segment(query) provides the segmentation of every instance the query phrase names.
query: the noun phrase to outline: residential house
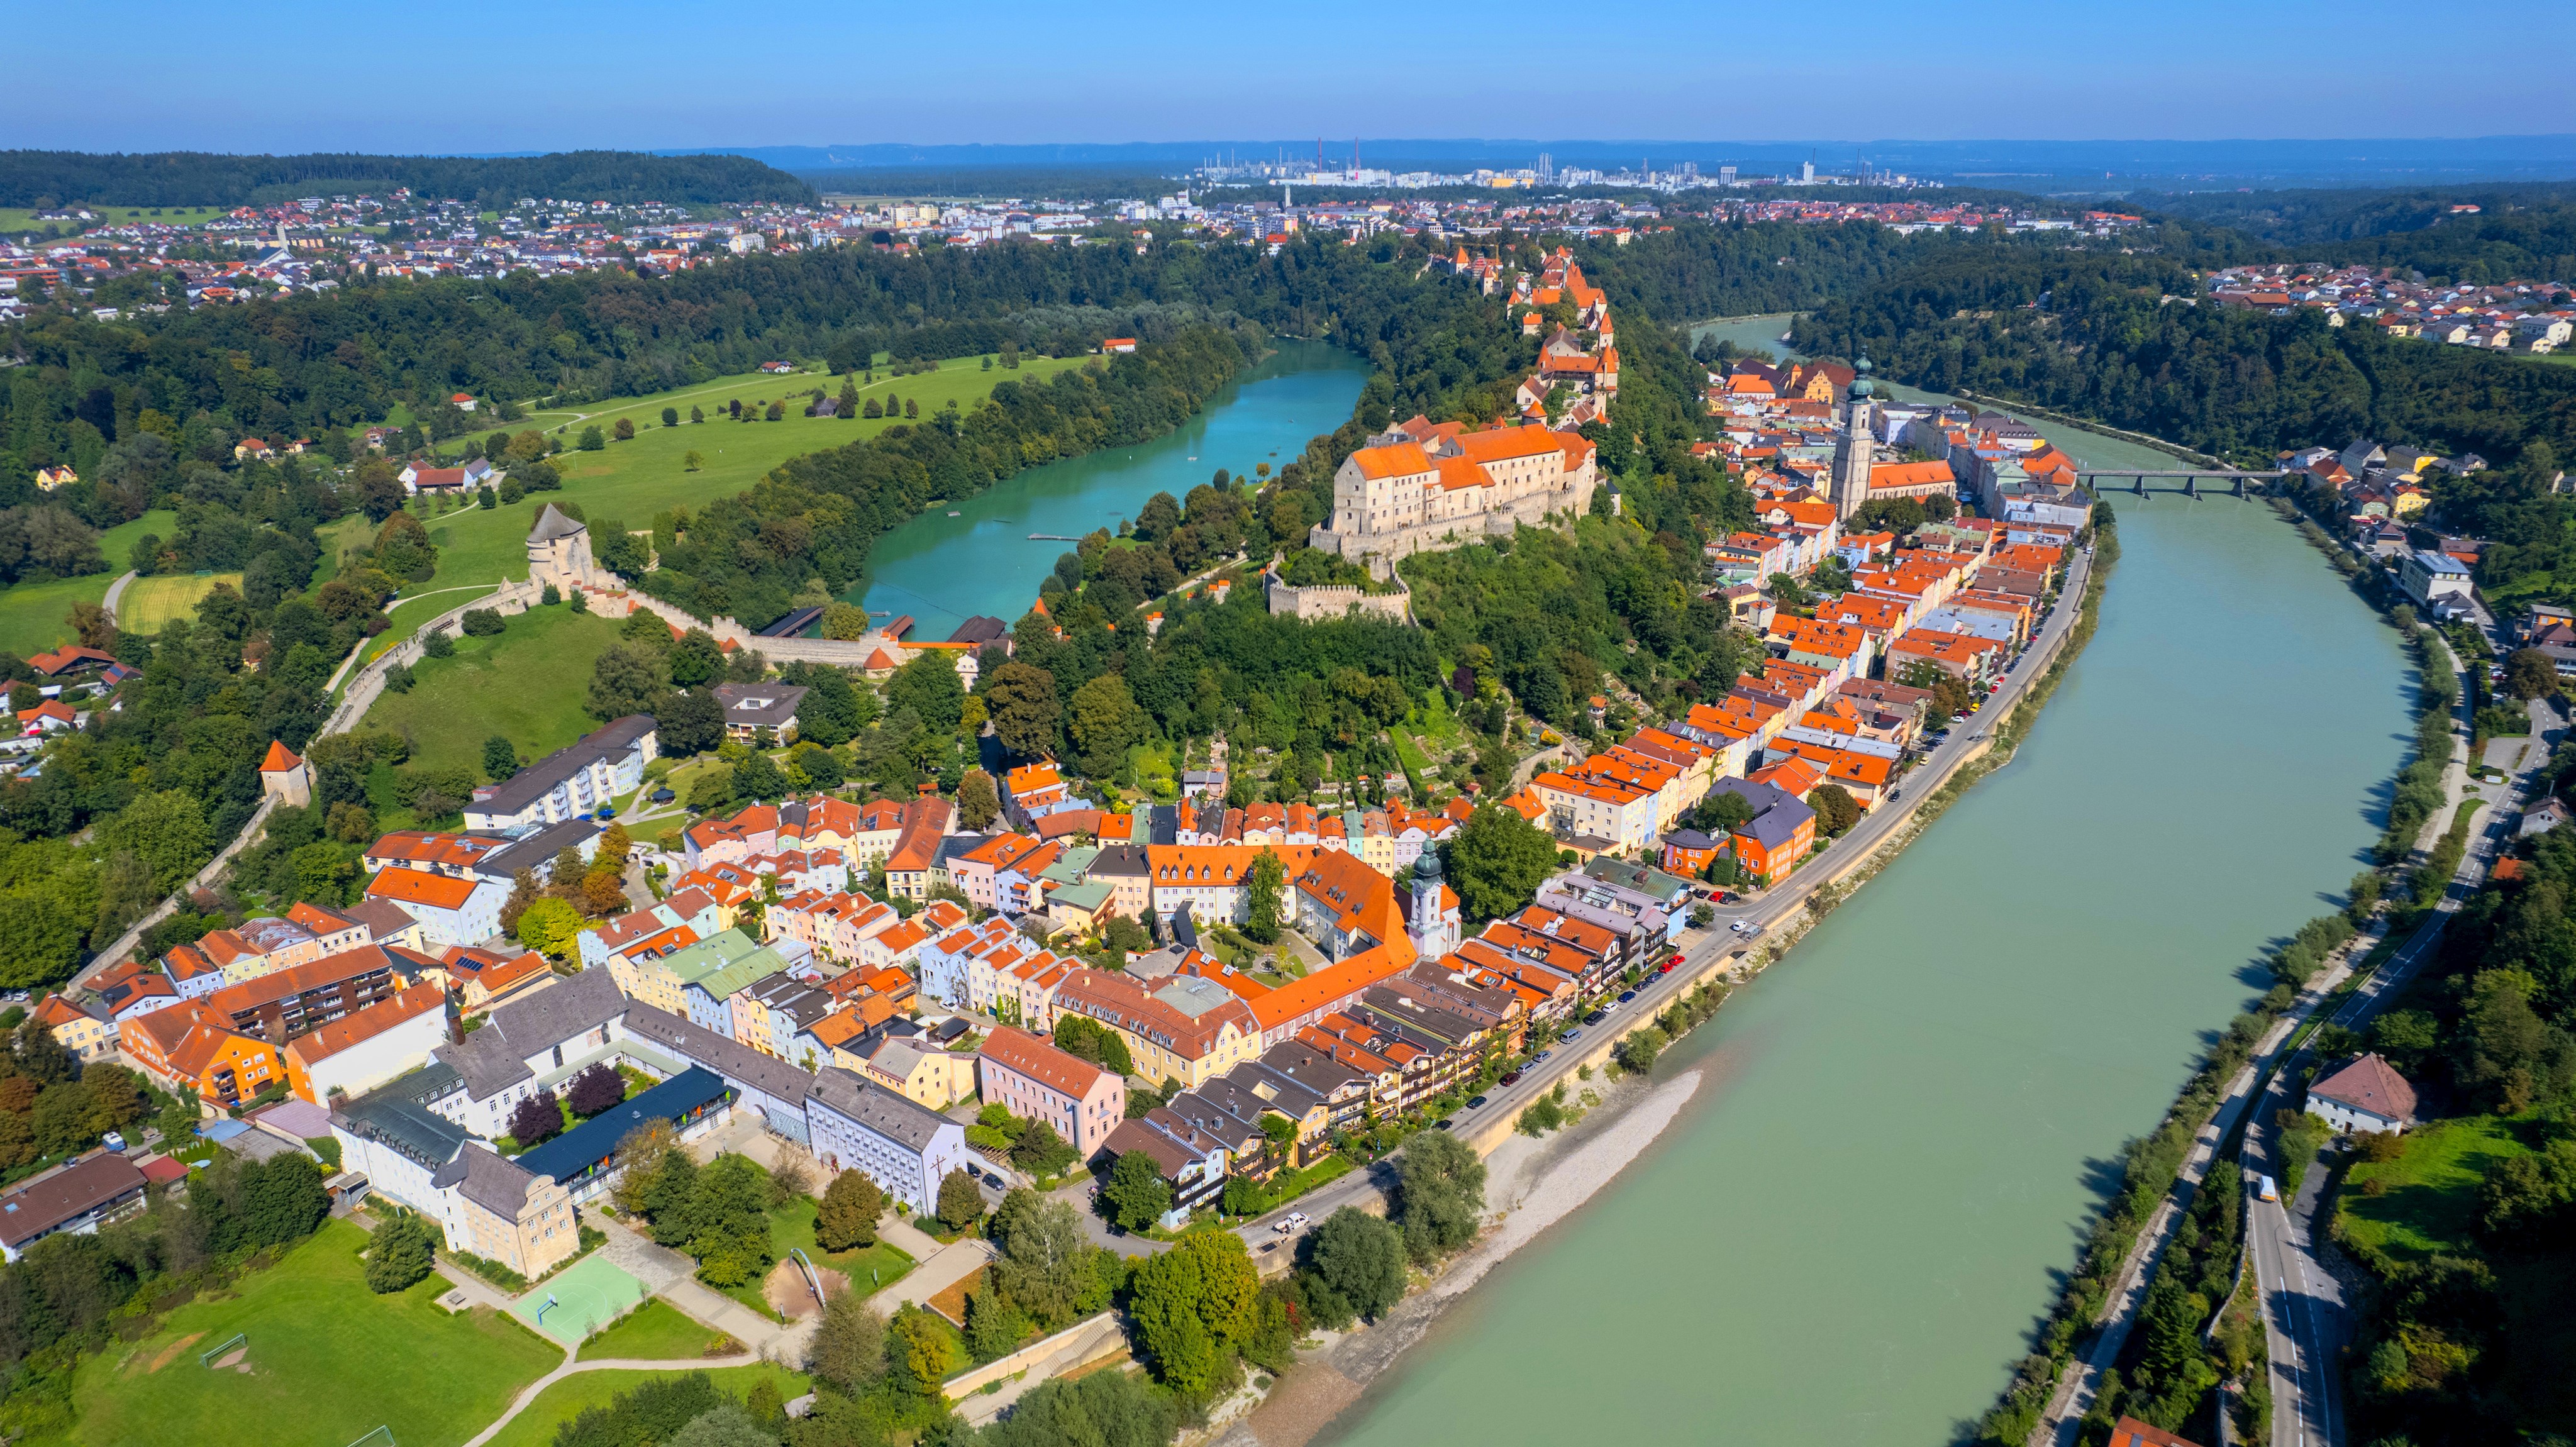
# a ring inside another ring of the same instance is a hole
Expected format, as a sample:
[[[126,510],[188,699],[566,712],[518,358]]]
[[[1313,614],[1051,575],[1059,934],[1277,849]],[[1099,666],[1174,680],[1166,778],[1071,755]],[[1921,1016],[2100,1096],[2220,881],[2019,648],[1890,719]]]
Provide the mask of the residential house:
[[[281,1052],[290,1091],[311,1103],[325,1106],[334,1094],[358,1096],[427,1062],[433,1049],[448,1038],[445,991],[426,982],[289,1039]]]
[[[2308,1087],[2305,1111],[2330,1123],[2339,1132],[2401,1132],[2413,1121],[2418,1100],[2414,1087],[2377,1053],[2366,1053],[2315,1081]]]
[[[1082,1060],[1018,1029],[995,1027],[977,1052],[980,1098],[987,1104],[999,1103],[1022,1120],[1047,1123],[1086,1160],[1092,1156],[1126,1115],[1126,1088],[1121,1076]]]

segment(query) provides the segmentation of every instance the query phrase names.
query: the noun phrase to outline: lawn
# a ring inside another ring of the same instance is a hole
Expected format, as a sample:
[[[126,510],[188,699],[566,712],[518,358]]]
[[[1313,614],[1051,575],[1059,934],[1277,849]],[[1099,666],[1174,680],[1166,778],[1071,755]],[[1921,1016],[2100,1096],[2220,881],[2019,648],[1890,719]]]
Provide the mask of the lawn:
[[[2480,1183],[2501,1159],[2531,1152],[2518,1135],[2518,1121],[2488,1114],[2441,1120],[2408,1134],[2403,1155],[2391,1163],[2356,1162],[2350,1169],[2339,1197],[2339,1210],[2349,1239],[2400,1260],[2423,1260],[2437,1253],[2467,1253],[2473,1249]],[[2383,1183],[2379,1194],[2369,1192],[2372,1182]]]
[[[136,542],[147,533],[169,538],[176,528],[175,511],[150,511],[137,519],[102,533],[98,546],[110,565],[107,571],[44,583],[22,583],[0,591],[0,650],[26,657],[78,639],[66,620],[74,602],[100,603],[113,581],[127,571],[126,560]]]
[[[774,1251],[783,1258],[791,1248],[802,1248],[817,1266],[843,1272],[862,1293],[872,1293],[896,1281],[916,1264],[906,1252],[882,1241],[873,1246],[835,1253],[822,1250],[814,1232],[820,1202],[809,1196],[802,1196],[770,1215]]]
[[[742,1344],[722,1332],[695,1321],[657,1296],[612,1326],[588,1339],[579,1349],[579,1360],[640,1359],[669,1360],[696,1360],[710,1354],[710,1346],[723,1346],[720,1355],[742,1350]]]
[[[528,762],[569,744],[599,724],[583,711],[593,664],[617,637],[620,623],[560,606],[508,615],[505,633],[489,637],[458,636],[452,658],[420,660],[415,667],[416,685],[408,694],[383,693],[370,709],[363,726],[404,731],[412,741],[411,764],[421,768],[465,768],[482,777],[482,744],[495,733],[508,736]]]
[[[549,1387],[492,1439],[488,1447],[551,1447],[558,1428],[588,1407],[605,1406],[619,1393],[667,1373],[609,1370],[570,1376]],[[765,1364],[716,1369],[708,1373],[720,1391],[739,1399],[747,1396],[757,1382],[765,1378],[777,1383],[783,1400],[794,1400],[810,1391],[810,1378],[780,1366]],[[471,1432],[459,1435],[455,1440],[463,1441]]]
[[[525,537],[547,499],[575,500],[591,523],[614,520],[636,529],[648,527],[656,513],[738,493],[783,461],[882,433],[894,421],[806,418],[801,412],[813,387],[837,398],[841,380],[818,372],[784,376],[752,374],[644,397],[534,414],[520,424],[488,423],[490,430],[562,429],[567,449],[553,459],[564,479],[561,493],[533,493],[514,504],[489,510],[470,507],[423,519],[440,553],[437,575],[388,609],[396,626],[390,638],[456,604],[457,598],[429,599],[426,593],[526,576]],[[1017,370],[982,370],[980,357],[951,360],[940,371],[880,380],[860,388],[862,399],[894,396],[919,403],[925,417],[951,400],[970,408],[1000,380],[1035,380],[1081,364],[1082,359],[1030,358]],[[745,403],[785,400],[788,414],[778,423],[719,421],[724,404],[737,397]],[[610,430],[621,417],[636,423],[637,436],[591,453],[570,446],[587,424]],[[359,517],[324,530],[328,556],[364,542],[371,531]],[[675,407],[684,420],[676,429],[661,426],[664,406]],[[685,420],[692,405],[706,411],[708,422],[692,425]],[[684,456],[694,450],[703,456],[700,471],[687,471]],[[464,438],[447,446],[460,452]]]
[[[174,225],[197,225],[227,213],[224,208],[205,206],[130,207],[101,204],[85,204],[74,209],[88,209],[97,219],[90,221],[37,221],[33,210],[22,208],[0,208],[0,234],[16,235],[52,225],[62,229],[66,235],[128,223],[144,223]]]
[[[366,1237],[357,1226],[333,1219],[271,1269],[242,1277],[236,1295],[181,1306],[142,1342],[86,1359],[78,1368],[73,1394],[81,1413],[71,1439],[92,1445],[208,1441],[217,1423],[256,1424],[257,1440],[283,1447],[341,1447],[382,1424],[405,1443],[461,1443],[503,1412],[517,1392],[562,1361],[560,1350],[506,1317],[482,1307],[452,1317],[434,1303],[450,1285],[435,1273],[407,1291],[382,1298],[367,1292],[358,1253]],[[246,1372],[202,1368],[197,1354],[238,1332],[248,1334]]]
[[[228,584],[238,590],[244,576],[238,572],[201,575],[164,575],[135,579],[119,598],[118,625],[121,631],[145,635],[157,634],[173,619],[192,618],[200,600],[218,584]]]

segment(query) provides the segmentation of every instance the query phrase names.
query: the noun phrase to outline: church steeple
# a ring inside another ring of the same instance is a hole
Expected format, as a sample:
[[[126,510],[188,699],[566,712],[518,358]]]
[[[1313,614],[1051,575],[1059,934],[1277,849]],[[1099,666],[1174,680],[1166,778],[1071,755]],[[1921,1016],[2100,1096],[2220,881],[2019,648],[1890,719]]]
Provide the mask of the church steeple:
[[[1829,485],[1830,497],[1840,519],[1847,522],[1869,501],[1870,473],[1874,457],[1875,386],[1871,378],[1872,365],[1864,353],[1854,364],[1855,377],[1848,390],[1844,427],[1838,440]]]

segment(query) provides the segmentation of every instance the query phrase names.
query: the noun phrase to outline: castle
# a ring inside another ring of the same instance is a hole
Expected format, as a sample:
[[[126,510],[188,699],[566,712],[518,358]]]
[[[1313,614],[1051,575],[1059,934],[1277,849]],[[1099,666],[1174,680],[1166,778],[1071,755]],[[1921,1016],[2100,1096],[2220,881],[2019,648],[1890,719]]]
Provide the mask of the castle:
[[[1595,449],[1589,440],[1534,424],[1469,431],[1460,423],[1434,424],[1418,415],[1351,454],[1335,474],[1333,517],[1310,531],[1309,546],[1369,565],[1383,577],[1395,561],[1414,553],[1508,534],[1519,524],[1541,525],[1554,516],[1580,516],[1589,510],[1596,483]]]

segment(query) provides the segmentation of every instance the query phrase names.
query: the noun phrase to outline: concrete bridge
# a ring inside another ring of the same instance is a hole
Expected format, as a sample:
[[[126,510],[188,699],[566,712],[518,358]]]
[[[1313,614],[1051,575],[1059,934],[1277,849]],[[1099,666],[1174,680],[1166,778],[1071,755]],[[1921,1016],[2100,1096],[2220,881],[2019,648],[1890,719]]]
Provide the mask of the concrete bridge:
[[[2257,484],[2288,475],[2282,470],[2259,471],[2230,469],[2120,470],[2081,470],[2076,474],[2080,483],[2088,486],[2097,496],[2105,490],[2128,490],[2142,497],[2151,491],[2179,492],[2196,500],[2205,489],[2227,492],[2240,499],[2250,496],[2249,483]]]

